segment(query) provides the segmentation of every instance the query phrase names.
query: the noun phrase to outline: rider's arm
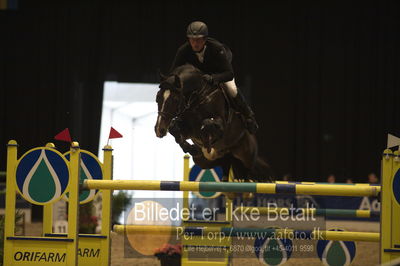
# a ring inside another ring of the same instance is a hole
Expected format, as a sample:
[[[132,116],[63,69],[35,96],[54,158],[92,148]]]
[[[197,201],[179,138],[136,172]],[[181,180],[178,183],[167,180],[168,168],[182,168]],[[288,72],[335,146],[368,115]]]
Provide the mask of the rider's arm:
[[[218,51],[217,52],[214,56],[215,63],[218,69],[217,73],[212,74],[213,80],[217,83],[226,82],[231,80],[234,78],[234,74],[232,66],[227,57],[226,52],[222,49]]]

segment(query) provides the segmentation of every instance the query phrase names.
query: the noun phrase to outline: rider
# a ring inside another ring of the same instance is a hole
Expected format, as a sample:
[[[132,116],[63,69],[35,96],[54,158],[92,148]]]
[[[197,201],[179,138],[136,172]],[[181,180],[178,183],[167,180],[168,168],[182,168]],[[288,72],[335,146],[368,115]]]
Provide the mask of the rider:
[[[233,69],[231,64],[232,56],[232,52],[227,46],[212,38],[208,37],[208,28],[206,24],[199,21],[194,21],[187,28],[187,34],[188,41],[178,48],[176,55],[170,70],[171,71],[177,67],[187,63],[191,64],[202,71],[204,73],[203,79],[210,84],[215,85],[220,83],[224,83],[224,89],[230,98],[234,108],[244,116],[246,120],[246,127],[251,133],[255,133],[258,129],[258,125],[255,119],[253,111],[247,104],[243,96],[238,89],[235,83]]]

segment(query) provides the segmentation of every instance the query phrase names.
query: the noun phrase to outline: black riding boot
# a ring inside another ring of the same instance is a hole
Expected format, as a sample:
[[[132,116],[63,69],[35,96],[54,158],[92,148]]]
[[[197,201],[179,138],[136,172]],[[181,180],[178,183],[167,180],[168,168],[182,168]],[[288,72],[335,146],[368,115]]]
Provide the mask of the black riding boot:
[[[245,117],[246,128],[248,129],[250,133],[254,134],[257,130],[259,127],[256,121],[254,113],[250,107],[246,102],[243,96],[239,91],[236,96],[237,97],[231,98],[231,99],[234,106],[233,107]]]

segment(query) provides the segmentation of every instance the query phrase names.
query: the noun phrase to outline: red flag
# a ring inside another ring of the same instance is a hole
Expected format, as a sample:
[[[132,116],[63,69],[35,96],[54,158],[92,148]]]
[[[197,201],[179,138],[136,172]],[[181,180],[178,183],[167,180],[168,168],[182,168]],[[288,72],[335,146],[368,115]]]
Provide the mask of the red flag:
[[[71,142],[72,142],[70,135],[69,130],[70,129],[66,128],[64,130],[57,134],[54,138],[54,139],[62,141]]]
[[[123,136],[117,131],[112,127],[111,126],[109,137],[109,139],[118,138],[122,138]]]

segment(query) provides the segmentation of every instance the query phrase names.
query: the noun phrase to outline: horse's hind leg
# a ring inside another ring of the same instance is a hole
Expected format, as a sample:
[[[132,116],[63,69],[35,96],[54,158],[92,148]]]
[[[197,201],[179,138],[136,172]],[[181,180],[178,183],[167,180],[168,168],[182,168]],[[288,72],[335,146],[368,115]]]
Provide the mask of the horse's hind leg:
[[[247,181],[245,182],[251,181],[253,181],[249,179],[249,170],[245,167],[241,161],[235,158],[232,161],[232,167],[235,177],[236,180],[240,180],[238,181],[240,182]],[[251,199],[255,196],[254,195],[252,192],[246,192],[244,193],[235,193],[237,194],[235,195],[242,194],[242,198],[246,200]]]
[[[234,156],[239,159],[247,170],[245,178],[260,182],[272,182],[272,170],[267,162],[258,156],[258,148],[256,140],[254,136],[249,134],[249,138],[244,138],[243,142],[235,151]]]
[[[221,163],[222,164],[220,164],[223,170],[223,176],[221,181],[224,182],[229,182],[230,176],[230,170],[232,166],[232,160],[233,160],[232,156],[228,155],[227,154],[224,158],[220,159]],[[232,176],[232,181],[234,177],[235,176]],[[233,171],[233,175],[234,175],[234,169]]]
[[[248,181],[248,179],[249,169],[246,167],[244,165],[239,159],[234,158],[232,161],[232,167],[234,175],[234,179],[239,180],[243,180]]]
[[[252,169],[250,174],[252,179],[263,182],[273,182],[273,172],[269,164],[260,157],[257,157],[253,169]]]
[[[245,131],[245,135],[233,149],[231,149],[233,156],[239,160],[240,160],[244,167],[247,169],[248,173],[253,169],[256,161],[258,149],[257,142],[255,136],[246,132]]]

